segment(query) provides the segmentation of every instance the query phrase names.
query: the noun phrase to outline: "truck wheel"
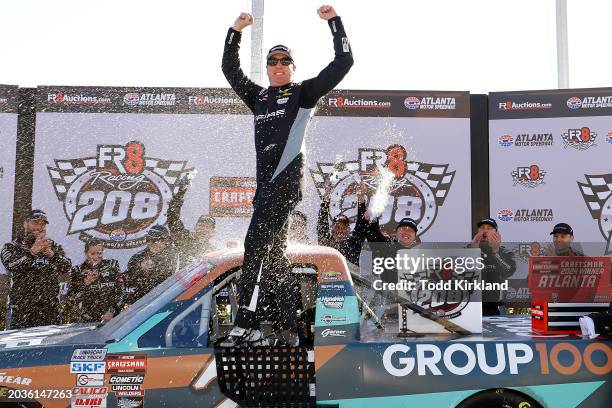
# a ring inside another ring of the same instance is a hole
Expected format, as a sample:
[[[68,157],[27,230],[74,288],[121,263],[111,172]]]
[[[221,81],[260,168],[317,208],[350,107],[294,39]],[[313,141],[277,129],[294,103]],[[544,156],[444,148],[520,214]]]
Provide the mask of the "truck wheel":
[[[457,408],[542,408],[542,406],[534,400],[526,395],[518,392],[501,388],[500,389],[490,390],[486,390],[473,395],[458,405]]]

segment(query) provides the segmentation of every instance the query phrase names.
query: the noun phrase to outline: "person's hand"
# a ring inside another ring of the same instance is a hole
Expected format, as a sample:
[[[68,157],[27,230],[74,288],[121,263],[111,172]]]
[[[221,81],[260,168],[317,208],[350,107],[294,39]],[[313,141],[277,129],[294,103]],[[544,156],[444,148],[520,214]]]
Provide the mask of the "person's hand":
[[[245,28],[250,25],[253,24],[253,18],[251,14],[242,12],[240,15],[235,21],[232,27],[236,31],[240,32]]]
[[[36,256],[37,254],[45,252],[46,249],[50,247],[50,241],[46,238],[45,234],[41,234],[39,235],[38,235],[35,241],[30,250],[31,254]]]
[[[487,234],[489,235],[487,236],[489,244],[493,253],[497,253],[498,252],[501,245],[501,238],[500,234],[496,231],[493,231]]]
[[[483,238],[483,231],[479,230],[475,236],[473,238],[471,245],[475,247],[478,247]]]
[[[328,20],[332,18],[337,16],[336,12],[332,6],[328,5],[324,5],[320,7],[319,7],[317,11],[318,14],[320,18],[324,20]]]
[[[99,275],[98,271],[94,270],[85,270],[86,274],[84,278],[84,284],[88,286],[92,284],[92,283],[96,281]]]
[[[54,256],[54,252],[52,249],[52,244],[51,240],[47,239],[45,239],[44,246],[42,253],[48,258],[52,258]]]

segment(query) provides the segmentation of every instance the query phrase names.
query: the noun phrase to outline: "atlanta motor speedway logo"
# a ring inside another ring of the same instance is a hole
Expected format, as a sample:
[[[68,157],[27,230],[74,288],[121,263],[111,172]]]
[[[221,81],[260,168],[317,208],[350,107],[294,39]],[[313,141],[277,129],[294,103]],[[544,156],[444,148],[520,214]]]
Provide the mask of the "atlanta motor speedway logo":
[[[145,147],[141,142],[133,141],[123,145],[98,145],[96,155],[92,157],[56,160],[54,166],[48,166],[48,172],[58,199],[62,205],[69,224],[68,234],[79,234],[79,238],[84,241],[93,239],[100,240],[106,247],[115,249],[132,248],[144,245],[147,230],[152,226],[166,223],[166,213],[170,200],[178,188],[178,181],[194,169],[186,169],[186,161],[174,161],[145,156]]]
[[[602,235],[607,242],[605,255],[612,253],[612,173],[601,175],[585,175],[586,183],[577,182],[586,204],[593,218],[599,222],[599,228]]]
[[[330,213],[332,217],[342,214],[348,217],[352,222],[356,222],[357,208],[357,186],[362,180],[366,187],[368,197],[372,196],[381,184],[380,169],[392,171],[393,176],[384,210],[379,220],[381,226],[388,230],[393,230],[398,222],[405,217],[413,218],[418,223],[418,235],[422,234],[430,228],[436,218],[439,206],[443,205],[454,179],[455,171],[448,172],[448,164],[433,164],[406,160],[407,156],[405,148],[399,145],[392,145],[385,149],[375,148],[362,148],[358,150],[357,159],[346,161],[339,160],[335,163],[317,163],[317,169],[309,169],[314,182],[321,197],[325,194],[325,185],[329,183],[332,187]]]

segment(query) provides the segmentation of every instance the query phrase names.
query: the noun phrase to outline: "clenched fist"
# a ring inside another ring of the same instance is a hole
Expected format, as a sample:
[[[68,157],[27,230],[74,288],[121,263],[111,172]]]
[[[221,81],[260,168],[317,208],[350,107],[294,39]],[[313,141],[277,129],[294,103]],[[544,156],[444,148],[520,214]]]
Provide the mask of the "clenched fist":
[[[242,12],[240,15],[235,21],[232,27],[235,30],[239,32],[243,30],[246,27],[253,24],[253,18],[251,14]]]
[[[328,20],[332,18],[337,16],[337,14],[333,7],[328,5],[324,5],[320,7],[319,7],[317,11],[318,14],[320,18],[324,20]]]

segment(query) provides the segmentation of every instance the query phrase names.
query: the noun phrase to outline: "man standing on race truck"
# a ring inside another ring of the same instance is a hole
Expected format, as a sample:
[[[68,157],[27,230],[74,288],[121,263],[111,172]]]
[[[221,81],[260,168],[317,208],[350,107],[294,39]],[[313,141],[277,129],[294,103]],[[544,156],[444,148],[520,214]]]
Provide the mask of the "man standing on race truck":
[[[291,82],[295,67],[292,50],[282,44],[271,48],[267,56],[267,73],[270,83],[268,88],[261,87],[246,77],[240,67],[239,50],[241,31],[253,22],[252,16],[244,12],[240,15],[229,30],[225,42],[222,64],[223,73],[233,89],[254,114],[257,188],[253,202],[254,211],[245,240],[245,256],[239,291],[240,305],[234,327],[229,336],[217,345],[225,347],[248,343],[256,344],[262,337],[259,325],[260,320],[267,317],[271,320],[277,333],[290,340],[286,342],[296,344],[297,283],[291,273],[285,251],[289,216],[301,199],[303,172],[303,146],[305,131],[319,99],[334,88],[343,78],[353,64],[352,52],[340,18],[332,7],[325,5],[317,10],[319,17],[327,21],[332,31],[335,54],[334,60],[315,77],[300,83]]]
[[[72,265],[71,260],[67,258],[61,245],[48,238],[46,234],[47,216],[42,210],[33,210],[28,213],[24,222],[24,234],[13,241],[4,245],[1,254],[1,260],[10,277],[9,308],[11,315],[11,329],[59,324],[59,290],[60,276],[69,272]]]

